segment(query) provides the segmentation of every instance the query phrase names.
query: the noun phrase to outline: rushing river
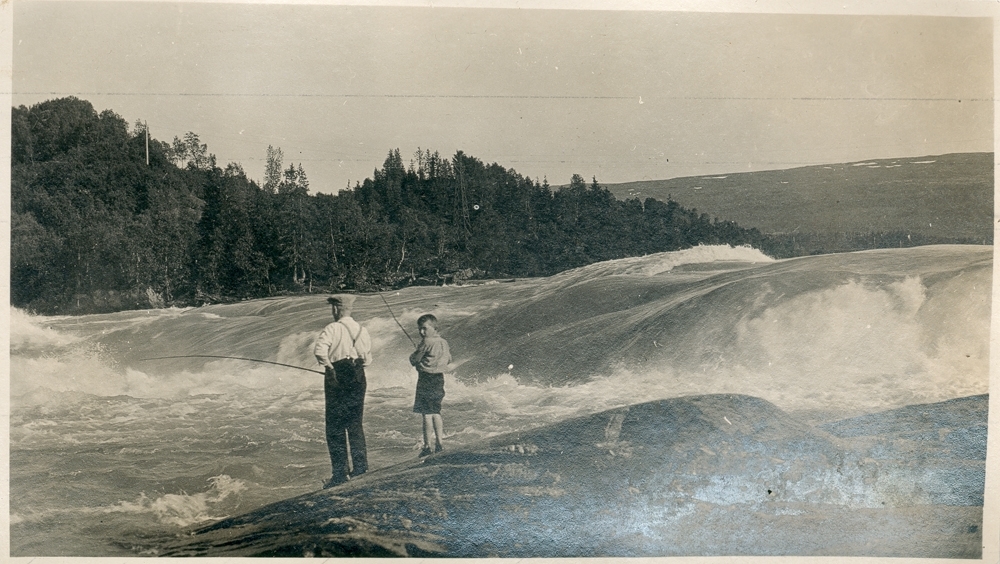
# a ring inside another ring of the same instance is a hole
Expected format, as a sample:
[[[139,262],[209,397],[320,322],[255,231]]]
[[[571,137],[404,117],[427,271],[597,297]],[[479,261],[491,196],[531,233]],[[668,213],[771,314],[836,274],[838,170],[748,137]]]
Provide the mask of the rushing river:
[[[774,261],[750,248],[700,248],[596,264],[552,277],[456,287],[421,287],[359,297],[354,315],[373,333],[375,364],[370,368],[365,420],[371,467],[378,468],[415,458],[422,442],[419,416],[411,412],[416,376],[406,359],[413,346],[385,305],[385,299],[409,336],[416,337],[416,317],[433,312],[460,368],[447,378],[443,412],[446,448],[472,444],[484,438],[632,403],[693,394],[727,392],[754,395],[814,423],[902,406],[987,392],[992,247],[936,246]],[[219,355],[255,358],[316,370],[311,340],[332,319],[323,295],[278,298],[196,308],[134,311],[102,315],[46,317],[11,311],[11,373],[10,466],[11,548],[13,556],[141,556],[153,540],[174,535],[184,527],[225,517],[319,488],[330,472],[324,437],[322,375],[307,371],[236,360],[194,358],[148,361],[151,356]]]

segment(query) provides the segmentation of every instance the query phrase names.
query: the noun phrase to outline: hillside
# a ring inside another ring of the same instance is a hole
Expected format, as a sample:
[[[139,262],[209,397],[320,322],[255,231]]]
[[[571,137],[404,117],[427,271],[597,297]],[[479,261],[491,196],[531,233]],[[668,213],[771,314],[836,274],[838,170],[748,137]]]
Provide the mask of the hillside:
[[[766,234],[815,234],[826,236],[847,233],[880,233],[898,232],[906,236],[927,238],[936,243],[959,242],[983,244],[992,242],[993,190],[993,153],[969,153],[907,158],[873,160],[850,163],[810,166],[781,170],[699,176],[605,185],[617,198],[653,198],[666,201],[669,197],[682,206],[748,227],[756,227]]]
[[[416,285],[437,285],[471,279],[545,276],[596,262],[711,244],[750,245],[776,257],[782,253],[756,230],[709,218],[666,202],[642,206],[618,200],[596,182],[590,185],[575,174],[567,188],[553,192],[548,186],[495,163],[490,164],[458,150],[452,158],[418,150],[408,167],[399,149],[390,150],[383,165],[370,177],[335,195],[313,192],[301,163],[284,167],[280,151],[270,150],[267,165],[270,177],[262,185],[250,178],[237,162],[220,167],[193,131],[171,144],[151,138],[108,109],[99,114],[90,102],[70,97],[12,109],[11,226],[11,301],[15,306],[52,314],[105,312],[150,307],[198,305],[280,295],[346,289],[361,291]]]

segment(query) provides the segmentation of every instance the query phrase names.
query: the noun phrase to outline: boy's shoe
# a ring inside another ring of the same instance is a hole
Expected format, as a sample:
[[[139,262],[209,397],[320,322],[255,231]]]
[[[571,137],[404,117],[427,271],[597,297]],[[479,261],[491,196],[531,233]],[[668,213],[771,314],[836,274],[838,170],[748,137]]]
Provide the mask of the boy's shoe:
[[[435,448],[435,453],[440,452],[444,450],[442,445],[439,443],[438,443]]]
[[[429,447],[425,447],[419,452],[419,457],[424,457],[428,456],[433,453]]]

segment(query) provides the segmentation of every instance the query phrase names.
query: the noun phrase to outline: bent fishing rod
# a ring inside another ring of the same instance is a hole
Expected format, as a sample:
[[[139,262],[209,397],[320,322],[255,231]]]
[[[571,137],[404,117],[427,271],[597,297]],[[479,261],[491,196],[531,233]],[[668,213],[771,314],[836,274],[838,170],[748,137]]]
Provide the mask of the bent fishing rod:
[[[391,308],[389,304],[381,293],[377,291],[377,293],[385,304],[390,314],[394,320],[400,328],[410,341],[413,346],[416,347],[416,344],[396,317]]]
[[[138,359],[140,361],[146,361],[170,359],[195,358],[202,358],[225,359],[238,360],[261,363],[276,365],[325,375],[325,372],[309,369],[294,365],[271,361],[256,359],[242,357],[215,355],[176,355],[172,356],[153,357]]]
[[[140,361],[146,361],[172,359],[195,358],[202,358],[223,359],[238,360],[276,365],[320,374],[325,374],[325,372],[309,369],[294,365],[271,361],[242,357],[218,355],[171,355],[173,356],[152,357],[148,358],[138,359]],[[389,304],[381,293],[377,292],[380,297],[385,304],[391,316],[410,341],[415,348],[416,344],[396,317]]]

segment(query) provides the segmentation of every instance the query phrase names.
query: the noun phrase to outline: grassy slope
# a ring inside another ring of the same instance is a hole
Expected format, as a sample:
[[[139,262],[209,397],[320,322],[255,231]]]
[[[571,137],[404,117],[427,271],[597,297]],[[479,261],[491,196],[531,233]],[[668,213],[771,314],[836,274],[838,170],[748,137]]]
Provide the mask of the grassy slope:
[[[682,206],[749,227],[756,227],[767,233],[836,233],[896,231],[937,238],[991,239],[993,211],[993,153],[970,153],[922,157],[875,160],[852,163],[810,166],[783,170],[713,175],[605,185],[619,199],[638,197],[665,200],[670,196]]]

